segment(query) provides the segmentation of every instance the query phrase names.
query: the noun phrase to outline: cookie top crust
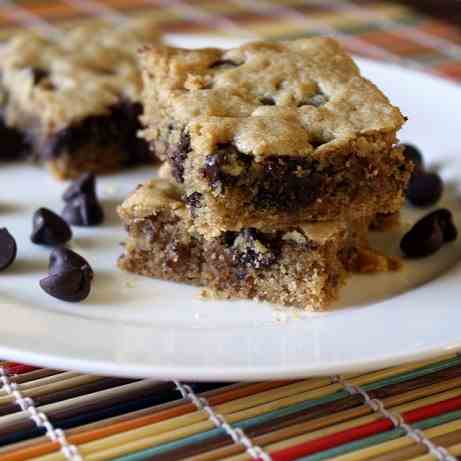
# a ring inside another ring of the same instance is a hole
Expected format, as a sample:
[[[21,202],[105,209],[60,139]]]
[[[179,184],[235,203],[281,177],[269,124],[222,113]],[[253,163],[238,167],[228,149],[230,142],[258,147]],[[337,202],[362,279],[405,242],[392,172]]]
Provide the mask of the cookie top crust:
[[[282,155],[302,157],[310,155],[314,149],[311,144],[311,140],[307,131],[297,119],[282,119],[275,117],[254,116],[242,118],[220,117],[207,117],[199,118],[190,123],[187,130],[190,136],[192,150],[207,155],[212,153],[221,146],[232,144],[240,152],[254,157],[256,161],[263,160],[266,156]]]
[[[227,50],[212,49],[188,50],[164,46],[146,46],[140,51],[146,109],[145,123],[162,105],[173,120],[185,125],[198,116],[239,117],[262,116],[299,119],[307,130],[324,142],[334,139],[348,140],[362,134],[396,132],[403,124],[405,120],[401,113],[373,83],[363,77],[352,59],[334,39],[318,37],[284,42],[258,42]]]
[[[24,32],[14,36],[0,48],[0,69],[3,101],[7,122],[14,124],[24,113],[37,116],[43,124],[51,130],[55,130],[92,115],[102,115],[109,112],[109,108],[122,100],[139,101],[142,84],[137,61],[137,50],[141,44],[148,43],[158,40],[158,34],[151,19],[134,18],[119,26],[96,21],[86,25],[81,25],[66,32],[61,40],[55,41],[41,37],[31,32]]]
[[[181,198],[181,190],[171,182],[159,178],[155,178],[141,185],[139,185],[135,191],[131,193],[117,209],[119,216],[126,222],[139,219],[158,214],[161,211],[167,210],[180,213],[185,209],[185,205]]]

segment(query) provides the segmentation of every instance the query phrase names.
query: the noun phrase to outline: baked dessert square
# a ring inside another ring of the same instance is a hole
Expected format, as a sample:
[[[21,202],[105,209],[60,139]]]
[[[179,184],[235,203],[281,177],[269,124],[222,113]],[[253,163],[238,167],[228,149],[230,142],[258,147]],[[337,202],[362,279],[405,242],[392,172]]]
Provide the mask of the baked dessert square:
[[[405,121],[398,108],[394,107],[376,86],[362,76],[353,61],[333,39],[314,38],[278,43],[253,43],[228,51],[219,49],[185,50],[162,46],[147,46],[140,52],[144,87],[143,136],[158,156],[169,163],[174,179],[184,187],[187,202],[198,230],[209,237],[225,231],[271,224],[286,225],[302,221],[341,220],[397,211],[403,204],[403,194],[411,168],[398,147],[396,133]]]
[[[133,163],[151,161],[146,142],[136,137],[140,126],[138,117],[142,111],[140,100],[141,78],[137,63],[137,48],[144,43],[151,43],[159,38],[151,18],[133,18],[118,27],[99,21],[69,29],[61,40],[56,41],[38,36],[31,32],[20,33],[1,46],[0,53],[0,96],[1,116],[0,131],[6,141],[0,159],[29,157],[47,164],[55,175],[61,178],[73,178],[85,172],[105,173]]]
[[[118,212],[126,227],[128,235],[123,254],[119,260],[119,267],[127,271],[157,278],[207,287],[207,293],[217,297],[257,299],[312,310],[325,309],[336,297],[350,270],[359,269],[362,262],[361,249],[367,250],[367,233],[370,219],[359,219],[351,223],[335,222],[304,223],[281,228],[269,227],[265,229],[245,228],[238,231],[229,231],[211,239],[206,239],[191,228],[191,222],[180,189],[170,182],[160,179],[154,179],[141,186],[119,207]],[[365,254],[370,271],[373,263],[372,253]]]

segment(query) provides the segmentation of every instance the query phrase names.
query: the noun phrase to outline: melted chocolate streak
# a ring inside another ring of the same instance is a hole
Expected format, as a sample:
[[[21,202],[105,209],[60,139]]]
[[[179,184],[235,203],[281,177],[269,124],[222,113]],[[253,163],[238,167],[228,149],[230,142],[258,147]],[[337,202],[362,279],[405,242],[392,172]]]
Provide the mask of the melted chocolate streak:
[[[147,160],[149,156],[149,149],[147,143],[136,136],[137,131],[141,128],[138,118],[142,110],[141,104],[122,101],[112,107],[108,115],[91,116],[58,132],[51,138],[40,152],[34,154],[34,142],[28,134],[7,126],[0,117],[0,137],[1,143],[0,160],[14,160],[36,155],[38,159],[51,160],[58,158],[64,152],[75,152],[87,144],[95,144],[102,147],[107,146],[119,145],[126,156],[126,163],[134,163]]]

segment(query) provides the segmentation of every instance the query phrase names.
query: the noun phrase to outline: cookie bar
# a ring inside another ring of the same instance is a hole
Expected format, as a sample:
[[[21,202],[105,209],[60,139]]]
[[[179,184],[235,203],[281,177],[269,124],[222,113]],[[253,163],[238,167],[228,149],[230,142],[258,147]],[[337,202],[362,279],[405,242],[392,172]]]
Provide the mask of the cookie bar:
[[[173,176],[185,189],[187,201],[199,230],[209,236],[244,227],[259,227],[260,223],[288,224],[304,220],[336,220],[397,211],[403,204],[403,191],[409,178],[411,167],[397,146],[396,133],[406,119],[375,86],[361,75],[353,61],[333,39],[315,38],[278,43],[255,43],[226,51],[214,49],[184,50],[163,46],[147,46],[140,52],[144,86],[143,135],[158,156],[170,163]]]
[[[191,230],[191,222],[179,189],[173,184],[161,179],[155,179],[138,188],[117,210],[129,233],[124,253],[119,260],[119,267],[128,271],[157,278],[205,286],[216,296],[228,298],[247,298],[264,300],[279,304],[296,306],[315,310],[324,308],[335,299],[350,270],[356,268],[360,259],[359,248],[367,248],[366,237],[369,220],[363,219],[347,225],[343,222],[329,222],[300,224],[287,227],[262,229],[246,228],[236,232],[229,231],[209,240]]]
[[[354,219],[379,213],[393,213],[402,207],[404,189],[409,177],[410,167],[403,157],[399,146],[386,151],[383,140],[374,137],[373,142],[357,140],[340,152],[314,153],[306,130],[299,120],[260,116],[243,118],[208,117],[191,122],[188,127],[188,135],[183,137],[184,151],[190,151],[179,168],[174,162],[167,162],[169,174],[184,189],[185,199],[197,230],[209,238],[228,230],[237,230],[243,227],[259,227],[271,225],[288,225],[303,221],[334,220]]]
[[[16,35],[0,48],[0,97],[1,115],[0,132],[7,141],[0,159],[28,156],[48,165],[54,174],[61,178],[73,178],[85,172],[105,173],[129,164],[151,159],[145,142],[136,136],[140,127],[138,117],[142,110],[140,99],[141,79],[137,64],[136,49],[143,43],[150,43],[159,39],[151,19],[133,18],[117,28],[100,21],[70,29],[61,41],[54,41],[26,32]]]

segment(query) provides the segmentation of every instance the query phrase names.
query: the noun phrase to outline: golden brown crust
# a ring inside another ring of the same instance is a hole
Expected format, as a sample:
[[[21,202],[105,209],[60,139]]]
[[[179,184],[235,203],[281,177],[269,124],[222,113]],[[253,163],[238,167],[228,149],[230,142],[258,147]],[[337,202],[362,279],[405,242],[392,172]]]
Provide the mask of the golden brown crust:
[[[140,97],[141,79],[137,66],[136,50],[142,44],[158,40],[158,33],[153,26],[152,19],[148,21],[141,18],[132,20],[116,28],[103,22],[93,22],[88,25],[82,25],[67,32],[65,39],[58,41],[49,40],[29,32],[19,33],[3,45],[0,51],[0,68],[2,75],[2,88],[8,96],[4,110],[4,116],[8,125],[21,126],[22,113],[37,114],[41,122],[41,128],[44,132],[55,131],[79,121],[90,115],[100,115],[107,114],[110,107],[123,98],[132,101],[138,101]],[[43,78],[37,83],[37,71],[41,72]]]
[[[144,122],[147,126],[145,136],[150,142],[158,141],[161,134],[155,120],[166,117],[175,124],[183,126],[198,116],[235,117],[266,116],[273,117],[275,127],[277,119],[288,118],[297,120],[296,129],[301,125],[311,138],[321,142],[345,143],[362,134],[395,132],[404,124],[404,118],[397,107],[392,105],[377,87],[361,75],[356,65],[335,40],[328,38],[313,38],[279,43],[253,43],[231,50],[206,49],[200,50],[185,50],[162,46],[145,47],[141,53],[141,63],[143,71],[145,111]]]

